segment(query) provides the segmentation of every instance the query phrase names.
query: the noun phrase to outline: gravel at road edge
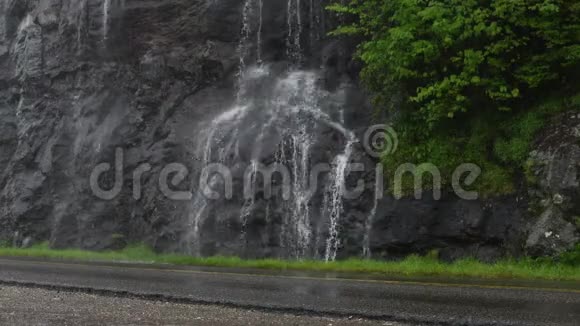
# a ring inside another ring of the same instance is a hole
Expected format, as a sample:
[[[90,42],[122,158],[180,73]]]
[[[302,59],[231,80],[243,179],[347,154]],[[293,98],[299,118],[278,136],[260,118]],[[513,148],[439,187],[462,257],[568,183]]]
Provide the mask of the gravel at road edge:
[[[184,325],[271,325],[350,326],[385,325],[399,326],[403,324],[380,321],[373,321],[357,319],[342,319],[322,317],[306,316],[238,309],[218,306],[181,304],[117,297],[112,297],[81,293],[63,292],[52,290],[7,286],[0,286],[0,324],[5,325]]]

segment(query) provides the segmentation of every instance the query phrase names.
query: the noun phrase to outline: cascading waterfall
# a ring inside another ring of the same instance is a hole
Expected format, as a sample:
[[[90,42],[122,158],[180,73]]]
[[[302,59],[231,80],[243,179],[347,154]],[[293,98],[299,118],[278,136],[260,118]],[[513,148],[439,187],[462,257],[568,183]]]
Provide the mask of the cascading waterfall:
[[[258,67],[248,67],[247,62],[251,54],[252,30],[252,23],[251,19],[256,11],[260,15],[256,36],[257,41],[256,54],[256,63],[261,62],[261,46],[262,12],[263,0],[246,0],[243,5],[242,14],[242,26],[238,48],[239,63],[238,72],[238,81],[236,99],[236,105],[213,120],[207,130],[207,137],[205,141],[202,164],[202,168],[215,162],[212,157],[212,147],[219,145],[216,152],[218,153],[217,163],[225,163],[228,155],[236,144],[239,128],[235,125],[244,118],[247,112],[248,106],[243,104],[247,92],[246,85],[248,81],[261,76],[265,71]],[[209,201],[199,188],[194,198],[189,219],[189,227],[190,231],[187,240],[190,254],[201,256],[201,242],[200,228],[208,209]],[[253,198],[243,205],[240,218],[242,226],[242,232],[241,237],[243,243],[245,235],[244,231],[247,218],[251,213],[253,208]],[[233,131],[228,135],[215,135],[225,125]],[[215,175],[209,182],[210,187],[215,187],[219,179]],[[252,161],[253,166],[257,167],[257,161]],[[229,138],[226,142],[222,142],[224,138]],[[255,174],[253,178],[255,184]]]
[[[309,206],[312,195],[309,191],[309,171],[311,156],[311,148],[313,144],[312,133],[313,125],[309,123],[310,115],[306,114],[310,108],[318,111],[319,107],[317,102],[320,95],[317,91],[316,74],[298,71],[289,74],[288,78],[280,80],[278,89],[275,93],[277,103],[284,103],[277,109],[283,114],[292,113],[301,125],[296,129],[287,130],[282,143],[281,152],[288,152],[290,155],[280,163],[291,168],[292,176],[292,196],[285,220],[286,238],[286,243],[291,243],[293,256],[300,258],[306,256],[311,240],[310,210]],[[295,103],[295,106],[287,107],[291,103]]]
[[[238,49],[239,55],[239,76],[238,83],[237,102],[240,103],[245,100],[247,78],[248,68],[246,65],[246,61],[250,55],[252,30],[251,18],[256,11],[259,17],[256,35],[256,64],[261,65],[261,39],[263,19],[263,4],[262,0],[245,0],[242,15],[242,24],[241,37]],[[242,233],[240,236],[240,243],[246,243],[246,230],[247,220],[254,208],[255,201],[253,197],[246,199],[241,210],[240,216],[240,220],[242,227]],[[259,162],[253,158],[251,164],[252,169],[251,174],[251,186],[255,189]],[[254,67],[254,73],[260,68]]]
[[[112,21],[117,18],[118,18],[120,13],[126,8],[126,0],[103,0],[103,4],[102,27],[102,34],[103,42],[107,42],[110,36],[111,32]]]
[[[300,65],[303,59],[301,38],[303,34],[301,0],[288,0],[288,20],[287,53],[289,61],[293,63],[289,71],[280,71],[262,61],[262,27],[263,0],[246,0],[243,5],[241,34],[238,47],[239,67],[237,91],[232,107],[211,121],[200,146],[202,154],[202,165],[217,163],[238,165],[243,162],[240,152],[252,154],[246,158],[250,178],[245,180],[254,191],[252,196],[242,198],[238,217],[241,228],[240,241],[242,247],[248,245],[247,230],[251,218],[258,208],[264,209],[267,223],[274,219],[273,214],[277,214],[281,220],[280,246],[283,250],[282,256],[297,258],[315,257],[318,252],[317,243],[326,242],[324,257],[328,261],[336,259],[339,246],[339,226],[343,211],[344,184],[356,138],[353,132],[344,127],[343,110],[337,110],[336,103],[343,103],[341,92],[330,92],[322,89],[320,84],[321,74],[316,71],[301,70]],[[344,145],[332,162],[331,170],[326,174],[322,207],[315,210],[312,206],[312,199],[317,189],[310,189],[310,172],[315,158],[318,137],[324,129],[345,139]],[[292,189],[289,200],[282,203],[277,199],[259,197],[257,184],[260,167],[272,164],[272,160],[288,169]],[[187,239],[191,254],[201,255],[201,229],[210,211],[223,209],[225,204],[221,202],[211,203],[199,188],[193,200],[189,217],[189,235]],[[324,218],[328,223],[327,239],[319,240],[320,232],[313,233],[313,217]],[[310,26],[318,23],[314,2],[310,1]],[[209,182],[210,187],[218,185],[220,178],[214,175]],[[251,150],[240,150],[240,143],[251,143]],[[272,140],[278,142],[273,148]]]

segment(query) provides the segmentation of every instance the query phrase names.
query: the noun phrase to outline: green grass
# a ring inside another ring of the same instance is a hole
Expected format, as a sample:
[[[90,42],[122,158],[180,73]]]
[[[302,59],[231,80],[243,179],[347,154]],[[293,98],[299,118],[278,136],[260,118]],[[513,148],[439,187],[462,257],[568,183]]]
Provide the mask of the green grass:
[[[89,261],[142,262],[194,266],[229,267],[261,269],[279,271],[304,271],[362,273],[390,276],[422,277],[428,276],[460,277],[502,279],[523,279],[580,281],[580,264],[568,264],[528,259],[500,261],[494,264],[485,264],[472,259],[466,259],[450,263],[444,263],[431,256],[422,257],[415,255],[409,257],[401,261],[394,262],[352,259],[327,263],[319,261],[292,261],[271,259],[255,260],[246,260],[234,257],[221,257],[199,258],[182,255],[166,254],[156,254],[144,245],[132,246],[120,251],[95,252],[71,249],[63,250],[52,250],[45,243],[30,248],[22,249],[5,247],[0,249],[0,256],[47,258],[55,259]]]

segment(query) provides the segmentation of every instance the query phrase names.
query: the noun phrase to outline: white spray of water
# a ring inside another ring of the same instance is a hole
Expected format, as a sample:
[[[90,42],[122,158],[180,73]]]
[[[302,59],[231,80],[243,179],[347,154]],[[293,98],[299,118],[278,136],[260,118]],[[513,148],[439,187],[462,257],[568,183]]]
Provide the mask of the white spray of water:
[[[210,124],[207,130],[207,135],[203,149],[203,159],[201,167],[204,168],[212,163],[212,150],[216,143],[216,137],[219,143],[219,138],[217,134],[223,124],[230,123],[243,119],[247,113],[248,106],[234,106],[234,107],[215,118]],[[189,228],[188,243],[190,254],[198,256],[201,254],[200,228],[207,208],[210,201],[206,198],[201,189],[198,190],[194,198],[189,217]],[[219,180],[218,176],[213,176],[209,181],[208,185],[213,188]],[[221,157],[218,162],[222,161]]]
[[[33,25],[34,23],[33,18],[31,15],[27,15],[25,19],[23,20],[19,26],[19,33],[23,31],[27,28]]]
[[[337,156],[334,162],[334,168],[331,175],[330,183],[328,186],[324,202],[328,216],[329,224],[329,234],[327,240],[325,256],[326,262],[336,260],[339,244],[339,231],[338,226],[343,212],[343,208],[344,185],[349,161],[353,150],[353,146],[356,141],[356,137],[353,135],[347,139],[347,144],[343,153]]]
[[[319,77],[318,73],[306,71],[293,71],[279,78],[271,91],[262,99],[244,99],[253,115],[259,115],[265,107],[270,109],[265,114],[266,119],[257,132],[250,168],[251,177],[249,181],[252,189],[256,189],[257,175],[263,145],[268,143],[274,129],[282,138],[276,153],[276,162],[290,169],[292,191],[290,200],[284,202],[282,230],[280,236],[288,254],[296,258],[308,257],[312,248],[313,235],[311,221],[311,210],[310,203],[313,194],[310,188],[310,168],[315,140],[316,131],[320,125],[326,125],[342,134],[348,141],[343,154],[336,161],[337,166],[331,177],[331,183],[341,184],[344,176],[347,163],[350,156],[354,135],[339,122],[332,119],[330,115],[323,111],[320,101],[331,97],[329,93],[320,89],[317,84]],[[332,188],[335,192],[329,195],[329,205],[325,206],[324,211],[332,212],[333,219],[337,224],[342,212],[338,205],[342,201],[341,188]],[[256,208],[256,198],[250,197],[244,201],[240,214],[240,222],[244,231],[249,218]],[[260,78],[269,76],[267,66],[249,67],[243,82],[254,83]],[[227,129],[236,130],[241,127],[235,124],[237,120],[229,120]],[[238,131],[228,134],[230,142],[238,139]],[[236,146],[224,148],[224,154],[235,151]],[[246,241],[246,234],[242,231],[242,244]],[[255,105],[259,102],[263,102],[264,106]],[[268,78],[261,81],[268,83]]]
[[[238,47],[239,62],[238,73],[238,90],[236,96],[237,105],[246,101],[247,83],[248,81],[257,79],[269,73],[266,67],[261,66],[262,61],[261,46],[262,48],[263,8],[263,0],[245,0],[242,13],[242,24],[241,35]],[[257,5],[258,15],[258,26],[256,34],[256,63],[260,66],[248,68],[246,62],[251,53],[249,49],[251,44],[252,26],[251,21]],[[254,209],[255,201],[254,197],[246,199],[241,210],[240,217],[240,221],[242,225],[242,233],[240,237],[241,242],[245,244],[245,232],[248,219]],[[251,181],[251,186],[255,188],[259,162],[253,159],[251,163],[252,172]],[[226,156],[236,144],[238,137],[231,137],[228,145],[223,148],[221,158],[225,159]],[[234,127],[236,128],[235,134],[237,135],[239,131],[238,127]]]
[[[311,197],[309,190],[309,169],[312,141],[304,126],[301,131],[296,135],[292,137],[292,143],[293,147],[292,156],[294,198],[291,220],[295,228],[297,246],[295,255],[300,258],[305,256],[310,245],[312,232],[310,222],[310,209],[309,205]]]
[[[238,71],[238,90],[237,99],[239,103],[244,92],[243,86],[244,86],[243,80],[246,69],[246,62],[248,54],[248,44],[250,39],[251,27],[250,21],[251,17],[252,9],[252,0],[246,0],[244,3],[242,13],[242,24],[241,35],[238,47],[239,64]]]
[[[250,216],[254,209],[255,201],[255,197],[253,196],[247,199],[242,207],[240,219],[242,226],[241,242],[245,244],[246,238],[246,232],[248,220]],[[252,160],[251,165],[251,185],[253,188],[253,194],[255,191],[259,162],[255,160]]]
[[[263,10],[263,0],[245,0],[242,12],[242,25],[240,38],[238,46],[239,65],[238,70],[238,90],[237,97],[238,105],[242,101],[245,94],[245,75],[248,71],[249,62],[247,61],[253,56],[252,49],[253,35],[252,31],[255,30],[256,46],[255,61],[259,66],[262,62],[262,48]],[[257,11],[258,15],[258,21],[257,26],[252,27],[253,18]]]
[[[254,133],[255,143],[250,161],[251,185],[254,190],[257,186],[257,176],[261,161],[261,151],[271,139],[272,131],[276,131],[282,139],[277,145],[274,161],[290,168],[293,189],[291,200],[282,204],[283,222],[281,226],[280,243],[288,246],[288,253],[296,258],[306,258],[312,248],[311,199],[309,174],[316,134],[320,125],[326,125],[342,134],[346,140],[345,148],[335,159],[325,190],[324,201],[321,211],[329,221],[329,235],[326,240],[326,261],[336,259],[338,247],[338,229],[343,211],[344,183],[355,140],[354,134],[343,126],[342,119],[336,120],[322,110],[321,101],[327,101],[330,94],[317,86],[319,74],[300,70],[290,72],[278,78],[272,86],[268,67],[262,64],[262,58],[263,0],[244,0],[241,35],[238,46],[239,63],[238,90],[234,107],[211,121],[203,147],[204,164],[208,164],[217,156],[219,162],[225,162],[227,157],[233,156],[237,163],[239,159],[239,144],[249,126],[247,117],[267,117]],[[298,65],[302,62],[301,38],[303,31],[301,12],[301,0],[288,0],[288,25],[287,50],[288,58]],[[194,199],[190,219],[192,253],[200,254],[200,230],[210,204],[199,190]],[[250,197],[244,201],[239,215],[242,228],[241,240],[245,245],[248,219],[256,208],[256,198]],[[264,93],[261,99],[252,94],[255,86],[272,87],[271,91]],[[314,25],[318,20],[312,0],[310,24]],[[266,215],[270,219],[272,201],[268,201]],[[210,187],[219,181],[212,177]],[[221,129],[224,134],[216,134]],[[254,19],[257,13],[259,20]]]
[[[312,240],[312,233],[310,217],[310,203],[311,197],[309,179],[311,152],[314,141],[311,128],[314,127],[309,124],[310,117],[304,112],[315,112],[317,116],[323,116],[319,103],[321,95],[316,84],[317,75],[311,72],[297,71],[289,74],[287,78],[281,80],[278,89],[279,98],[284,105],[282,112],[298,117],[302,123],[299,129],[290,133],[289,142],[291,155],[287,162],[292,167],[293,187],[293,196],[287,222],[292,233],[288,235],[294,239],[294,254],[298,259],[306,256]]]
[[[285,227],[286,237],[293,238],[293,245],[296,257],[301,258],[305,256],[312,242],[312,228],[310,220],[310,205],[311,195],[309,191],[309,167],[313,142],[313,131],[308,128],[310,122],[325,124],[343,134],[347,141],[343,153],[336,157],[325,197],[323,208],[323,212],[327,214],[330,222],[326,254],[327,260],[335,260],[338,247],[338,226],[343,210],[343,203],[344,183],[348,165],[356,140],[356,136],[339,122],[332,119],[329,114],[322,110],[319,101],[329,95],[319,89],[316,84],[318,76],[315,72],[293,71],[285,78],[279,80],[278,85],[273,93],[275,106],[279,108],[277,112],[286,116],[297,117],[302,123],[302,127],[297,130],[288,130],[285,138],[289,138],[288,142],[282,142],[282,153],[286,152],[283,147],[288,143],[290,157],[279,160],[293,168],[293,197]]]
[[[287,7],[287,33],[288,33],[286,41],[286,50],[289,56],[290,55],[291,55],[292,48],[293,44],[292,45],[293,39],[293,35],[292,35],[294,31],[293,22],[294,15],[293,12],[294,0],[288,0]]]
[[[300,56],[302,55],[301,42],[301,37],[303,29],[301,11],[301,0],[295,0],[296,2],[296,31],[294,35],[294,43],[296,47],[297,51]]]

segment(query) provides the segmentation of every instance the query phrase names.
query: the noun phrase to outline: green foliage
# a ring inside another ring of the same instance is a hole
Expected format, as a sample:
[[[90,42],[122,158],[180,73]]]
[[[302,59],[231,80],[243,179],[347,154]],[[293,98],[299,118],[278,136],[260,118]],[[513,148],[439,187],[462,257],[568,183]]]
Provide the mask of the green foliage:
[[[488,139],[486,134],[487,126],[476,119],[467,130],[467,132],[450,137],[446,132],[434,133],[426,139],[414,135],[412,131],[404,131],[400,136],[400,142],[398,151],[382,158],[387,170],[392,171],[392,167],[397,167],[403,163],[411,161],[412,163],[429,162],[437,166],[443,177],[441,181],[444,188],[450,186],[451,176],[457,167],[464,163],[475,162],[482,168],[482,174],[474,188],[485,194],[491,193],[498,194],[510,193],[514,190],[512,180],[515,172],[513,168],[506,168],[488,159]],[[411,177],[403,179],[403,192],[411,193],[413,186]],[[424,188],[429,189],[429,185],[425,179]],[[407,123],[400,123],[398,127],[406,127]]]
[[[111,235],[111,238],[114,240],[121,240],[125,239],[125,236],[122,234],[115,233]]]
[[[575,248],[563,254],[559,257],[559,262],[567,265],[574,266],[580,266],[580,244],[577,244]]]
[[[534,168],[536,163],[532,159],[528,159],[524,164],[523,168],[525,177],[528,184],[529,185],[537,185],[538,181],[538,180],[535,174],[534,176],[533,168]]]
[[[440,251],[436,249],[432,249],[434,250],[430,250],[424,257],[426,260],[439,261],[440,255]]]
[[[363,74],[371,87],[379,93],[402,84],[410,96],[411,102],[416,103],[420,117],[432,128],[442,120],[463,112],[493,108],[502,111],[510,111],[520,105],[523,98],[529,97],[542,86],[567,80],[573,68],[577,68],[580,61],[580,6],[577,1],[561,0],[491,0],[487,1],[467,0],[355,0],[348,6],[333,5],[329,8],[340,13],[355,14],[359,19],[357,23],[339,28],[334,34],[346,34],[361,33],[370,39],[361,45],[360,57],[366,65]]]
[[[513,179],[527,158],[533,138],[549,117],[577,102],[570,95],[575,94],[580,70],[580,0],[559,0],[353,0],[345,5],[336,4],[328,7],[339,14],[353,17],[354,22],[334,30],[333,35],[362,35],[365,40],[359,47],[358,56],[365,65],[361,74],[366,84],[374,93],[377,106],[393,110],[391,100],[393,93],[401,93],[409,100],[392,112],[400,135],[402,152],[384,159],[387,167],[406,162],[429,162],[439,166],[444,174],[450,172],[460,162],[471,162],[482,166],[484,178],[477,187],[493,192],[509,192],[513,190]]]
[[[10,247],[10,241],[8,240],[2,239],[4,240],[0,240],[0,248],[6,248]]]

